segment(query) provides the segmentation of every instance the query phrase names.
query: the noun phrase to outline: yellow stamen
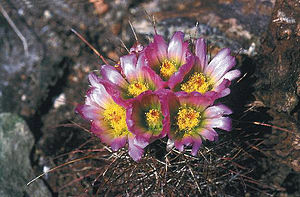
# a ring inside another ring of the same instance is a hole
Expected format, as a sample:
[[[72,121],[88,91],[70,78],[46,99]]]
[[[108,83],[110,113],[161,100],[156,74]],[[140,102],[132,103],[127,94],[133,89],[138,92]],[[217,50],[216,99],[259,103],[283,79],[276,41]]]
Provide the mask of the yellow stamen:
[[[161,114],[159,110],[155,109],[150,109],[149,112],[145,113],[146,115],[146,120],[149,126],[152,127],[156,127],[160,125],[161,125]]]
[[[137,82],[139,81],[132,83],[128,86],[128,91],[129,95],[135,97],[142,93],[143,92],[149,89],[149,88],[148,84],[141,82]]]
[[[124,108],[120,106],[115,103],[108,105],[103,114],[104,118],[105,121],[108,122],[114,131],[113,135],[116,137],[128,135],[129,132],[127,127],[126,120],[126,112]]]
[[[170,61],[166,59],[167,60],[164,60],[161,66],[160,73],[163,77],[164,79],[168,79],[173,73],[177,71],[177,69],[175,65],[176,65],[174,61]]]
[[[189,93],[195,91],[202,93],[204,93],[212,89],[212,86],[213,84],[209,78],[207,77],[202,73],[195,72],[189,79],[189,80],[181,85],[181,90]]]
[[[195,127],[199,124],[200,121],[199,120],[201,116],[199,112],[198,112],[192,108],[188,107],[190,108],[181,108],[177,114],[178,115],[177,120],[177,124],[179,128],[180,131],[184,131],[182,130],[189,132]]]

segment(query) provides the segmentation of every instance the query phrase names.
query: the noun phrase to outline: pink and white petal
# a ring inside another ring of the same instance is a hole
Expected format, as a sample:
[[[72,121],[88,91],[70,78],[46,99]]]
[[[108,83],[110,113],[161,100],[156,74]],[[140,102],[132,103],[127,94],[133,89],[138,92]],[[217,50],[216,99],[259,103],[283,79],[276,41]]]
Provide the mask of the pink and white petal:
[[[206,43],[204,39],[205,38],[200,38],[196,40],[195,47],[195,53],[198,58],[199,58],[200,64],[199,64],[203,72],[204,69],[207,65],[207,54]]]
[[[149,44],[148,47],[145,48],[145,56],[147,60],[149,66],[157,72],[159,68],[159,67],[163,61],[163,60],[167,58],[167,46],[162,36],[159,35],[155,35],[154,38],[154,42]]]
[[[225,79],[221,82],[222,83],[218,85],[213,88],[212,91],[214,91],[220,94],[222,93],[223,96],[224,93],[228,93],[228,90],[226,90],[231,85],[231,81],[230,81],[226,79]],[[219,98],[224,97],[222,96],[220,95]],[[223,92],[225,89],[226,91],[227,92]],[[230,94],[230,89],[229,92]]]
[[[230,50],[229,48],[225,48],[223,49],[217,53],[217,54],[212,60],[206,67],[204,70],[204,73],[208,75],[210,75],[218,64],[223,61],[224,58],[230,55]]]
[[[177,149],[181,152],[184,150],[184,145],[181,140],[175,140],[174,144]]]
[[[120,136],[116,137],[114,133],[115,132],[110,126],[107,122],[102,119],[100,119],[92,122],[91,131],[93,133],[100,138],[102,142],[110,146],[111,146],[112,150],[116,151],[117,150],[120,148],[124,147],[125,144],[127,139],[127,136]]]
[[[135,144],[134,137],[128,137],[128,150],[129,154],[134,161],[136,161],[140,160],[143,154],[144,154],[144,150],[143,147],[139,146],[136,142]]]
[[[181,141],[184,145],[188,146],[192,144],[194,140],[192,136],[189,136],[182,138]]]
[[[188,46],[189,48],[189,43],[190,42],[186,41],[183,43],[182,50],[182,54],[181,59],[179,65],[180,66],[186,63],[186,58],[192,55],[193,54],[189,51]]]
[[[109,125],[103,119],[100,119],[92,121],[91,126],[91,132],[101,139],[102,142],[108,145],[110,145],[111,142],[113,138],[109,135],[106,134],[108,133],[112,133],[113,131]]]
[[[146,81],[151,82],[154,84],[155,88],[155,90],[161,89],[167,86],[167,82],[163,81],[160,76],[149,67],[142,67],[141,69],[143,76],[143,77]]]
[[[101,86],[102,86],[100,82],[100,78],[94,73],[93,72],[89,74],[88,77],[89,83],[90,83],[92,87],[101,88]]]
[[[219,105],[215,105],[207,108],[204,113],[205,114],[205,118],[209,118],[209,119],[211,118],[220,117],[224,115],[227,115],[232,114],[232,110],[226,106],[222,104],[217,104]]]
[[[118,86],[123,87],[125,87],[129,84],[126,81],[118,71],[117,69],[112,66],[104,65],[101,68],[100,73],[104,80],[107,80],[112,83]]]
[[[231,119],[228,117],[218,117],[220,118],[207,119],[207,126],[213,128],[217,128],[222,129],[226,131],[231,131],[232,127]]]
[[[147,65],[153,69],[154,71],[159,72],[160,67],[161,63],[158,57],[157,50],[153,47],[153,43],[151,44],[147,47],[146,46],[145,52],[145,56],[147,60]]]
[[[195,60],[195,62],[193,67],[191,71],[192,74],[196,72],[201,73],[205,72],[204,71],[204,68],[202,66],[200,61],[198,57],[196,55]]]
[[[80,104],[76,107],[75,111],[81,115],[84,119],[89,120],[89,121],[98,119],[98,118],[102,116],[99,113],[99,108],[96,107],[91,105],[80,105]]]
[[[113,101],[119,105],[120,105],[125,108],[127,108],[130,102],[130,99],[125,100],[122,96],[124,93],[124,89],[108,81],[102,81],[102,83],[109,95],[112,97]]]
[[[92,87],[88,89],[86,93],[86,97],[85,102],[86,105],[91,105],[99,107],[101,107],[95,102],[93,97],[91,97],[91,95],[93,91],[93,90],[97,89],[96,87]]]
[[[165,58],[167,58],[167,47],[168,47],[165,41],[162,36],[158,35],[155,35],[154,38],[154,42],[156,50],[157,56],[161,63]]]
[[[241,73],[239,70],[235,69],[236,70],[232,70],[228,72],[222,77],[217,81],[215,85],[217,86],[218,85],[225,79],[230,80],[228,81],[232,81],[237,78],[240,77]]]
[[[120,63],[122,70],[124,74],[128,80],[130,82],[136,79],[136,75],[138,71],[137,71],[136,67],[137,63],[137,58],[135,54],[131,54],[127,55],[120,57]]]
[[[135,137],[133,143],[135,143],[133,144],[142,148],[144,148],[149,145],[150,142],[142,138],[143,139],[139,139]],[[130,138],[129,136],[128,139]]]
[[[111,96],[109,95],[105,89],[105,88],[101,83],[101,87],[99,84],[99,88],[91,88],[91,90],[87,93],[86,104],[90,103],[99,107],[100,108],[106,109],[106,106],[111,103],[113,102],[113,100]]]
[[[168,58],[175,61],[175,62],[179,64],[182,62],[182,58],[186,53],[187,48],[187,44],[185,44],[183,38],[184,40],[184,33],[182,32],[175,32],[170,41],[168,48]]]
[[[218,97],[219,98],[225,97],[226,96],[230,94],[231,90],[228,88],[227,88],[223,89],[223,90],[219,92]]]
[[[209,128],[203,128],[199,134],[205,139],[209,140],[210,141],[214,141],[215,139],[218,135],[216,131],[212,128],[208,127]]]
[[[212,105],[217,98],[217,94],[216,93],[208,94],[204,94],[204,95],[198,92],[193,92],[189,94],[187,98],[187,103],[190,103],[196,106],[200,107],[205,108],[210,105]]]
[[[236,65],[236,62],[235,57],[231,56],[227,56],[215,67],[214,71],[210,74],[213,81],[217,81],[222,77],[231,69]]]
[[[113,151],[116,151],[125,146],[127,140],[127,136],[121,136],[116,138],[115,138],[112,140],[110,145]]]
[[[186,75],[190,72],[194,65],[195,61],[195,57],[191,56],[187,59],[186,64],[185,64],[180,67],[179,67],[178,71],[173,74],[168,81],[168,86],[170,89],[174,89],[175,88],[177,84],[181,83]]]
[[[144,52],[140,53],[137,60],[136,69],[139,70],[143,67],[148,66],[147,64],[147,60]]]
[[[198,151],[202,144],[202,141],[200,136],[198,136],[194,138],[194,140],[191,154],[194,156],[196,156]]]

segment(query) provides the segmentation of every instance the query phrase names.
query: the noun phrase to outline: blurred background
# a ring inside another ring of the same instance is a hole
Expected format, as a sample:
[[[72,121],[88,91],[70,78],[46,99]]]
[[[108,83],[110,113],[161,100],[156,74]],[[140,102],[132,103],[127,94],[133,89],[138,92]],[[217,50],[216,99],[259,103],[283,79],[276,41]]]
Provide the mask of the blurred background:
[[[201,196],[300,196],[300,135],[299,131],[300,61],[300,23],[300,2],[295,0],[145,0],[1,0],[0,4],[0,196],[64,196],[75,195],[79,196],[85,192],[72,184],[68,185],[68,175],[73,173],[72,169],[64,173],[59,172],[50,173],[28,186],[25,184],[42,172],[63,163],[64,158],[59,162],[52,161],[57,155],[70,152],[89,140],[92,135],[79,126],[86,124],[75,114],[74,110],[77,104],[84,102],[84,96],[88,86],[87,76],[89,72],[99,69],[103,62],[70,29],[75,29],[89,42],[113,65],[126,51],[120,40],[129,48],[136,42],[129,21],[131,22],[141,44],[148,44],[154,33],[154,28],[168,40],[175,31],[183,31],[186,35],[186,39],[201,37],[206,38],[209,44],[209,51],[213,55],[223,47],[229,47],[237,57],[239,67],[244,76],[232,86],[232,94],[224,102],[235,110],[234,121],[236,133],[249,133],[251,140],[244,134],[240,139],[251,155],[253,150],[252,163],[243,163],[244,167],[249,169],[251,179],[260,184],[246,185],[234,190],[226,188],[216,192],[197,194]]]

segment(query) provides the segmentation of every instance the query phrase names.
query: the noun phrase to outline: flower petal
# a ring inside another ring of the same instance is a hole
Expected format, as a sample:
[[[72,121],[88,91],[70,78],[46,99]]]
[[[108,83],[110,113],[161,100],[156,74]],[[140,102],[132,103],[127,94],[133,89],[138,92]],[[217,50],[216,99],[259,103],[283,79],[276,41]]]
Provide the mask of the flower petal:
[[[100,119],[92,121],[91,126],[91,132],[101,139],[102,142],[108,145],[110,145],[113,138],[112,139],[111,135],[107,135],[107,133],[112,133],[113,131],[109,125],[102,119]],[[105,133],[103,132],[106,131]]]
[[[225,79],[224,79],[221,84],[213,88],[215,89],[211,90],[214,91],[218,93],[218,98],[224,97],[228,95],[230,93],[230,89],[228,87],[230,86],[231,82],[229,80]]]
[[[112,150],[116,151],[121,148],[125,146],[127,138],[127,135],[121,136],[116,137],[114,134],[114,131],[106,121],[100,119],[100,120],[93,121],[91,127],[91,132],[93,133],[100,138],[102,142],[110,146],[111,146]]]
[[[90,121],[92,120],[99,119],[97,118],[101,117],[99,113],[99,109],[97,107],[90,105],[78,105],[75,110],[78,113],[85,119]]]
[[[207,75],[210,75],[218,64],[223,61],[223,60],[225,57],[230,55],[230,50],[229,48],[225,48],[223,49],[217,53],[217,54],[207,66],[204,71]]]
[[[161,79],[159,75],[155,74],[157,73],[155,72],[149,67],[142,67],[141,70],[143,74],[143,78],[147,81],[145,82],[149,82],[151,83],[155,86],[155,90],[156,90],[166,87],[167,83]]]
[[[99,107],[97,108],[101,108],[105,109],[107,105],[108,104],[114,101],[105,89],[105,88],[102,84],[102,83],[98,85],[98,88],[93,87],[88,90],[87,93],[87,97],[85,103],[87,105],[93,105]]]
[[[208,92],[208,94],[202,94],[198,92],[194,92],[188,93],[182,91],[174,93],[176,94],[176,95],[179,99],[181,105],[187,104],[189,105],[193,105],[204,109],[208,106],[214,103],[214,102],[217,98],[218,94],[214,92]]]
[[[127,136],[121,136],[116,138],[115,138],[112,140],[110,145],[113,151],[116,151],[125,146],[127,138]]]
[[[237,78],[241,75],[241,72],[239,70],[235,69],[236,70],[232,70],[226,73],[224,76],[220,78],[218,82],[217,81],[215,85],[217,86],[225,79],[230,80],[228,81],[232,81]]]
[[[177,32],[175,32],[170,41],[168,48],[168,58],[175,61],[177,64],[181,65],[186,61],[184,61],[186,54],[188,46],[188,43],[186,42],[184,42],[184,33],[179,31]]]
[[[156,49],[157,56],[160,61],[166,58],[167,56],[167,45],[165,41],[162,36],[158,35],[155,35],[154,38],[155,49]]]
[[[125,108],[129,105],[130,101],[130,99],[124,99],[123,96],[126,92],[124,89],[108,81],[102,80],[101,82],[105,88],[105,89],[112,98],[114,102],[115,102],[119,105],[120,105]]]
[[[204,128],[200,133],[200,134],[203,138],[208,140],[210,141],[214,141],[218,135],[216,131],[212,128]]]
[[[187,63],[181,66],[178,71],[173,74],[168,81],[168,85],[170,89],[174,89],[175,88],[177,84],[181,83],[186,75],[193,67],[195,62],[195,57],[191,56],[187,58]]]
[[[122,70],[124,74],[128,80],[129,82],[135,79],[136,77],[137,71],[136,67],[137,63],[137,58],[135,54],[130,54],[128,55],[127,55],[120,57],[120,63]]]
[[[220,117],[224,115],[228,115],[233,113],[232,112],[231,109],[226,106],[222,104],[217,104],[219,105],[215,105],[207,108],[204,113],[205,113],[205,117],[208,118],[213,118]]]
[[[128,139],[128,148],[129,154],[132,158],[135,162],[136,161],[140,160],[144,152],[144,151],[143,147],[139,146],[138,142],[137,144],[134,137],[133,136],[129,136]]]
[[[184,144],[180,141],[175,140],[174,144],[177,149],[181,152],[184,150]]]
[[[117,69],[112,66],[107,65],[103,65],[101,68],[100,73],[104,80],[107,80],[114,84],[118,86],[123,87],[127,86],[128,84],[124,78],[122,76],[117,70]]]
[[[147,66],[147,60],[144,52],[143,52],[141,53],[140,53],[137,60],[136,69],[139,70],[143,67]]]
[[[207,65],[207,54],[206,43],[204,39],[205,38],[200,38],[196,40],[195,47],[195,53],[198,58],[199,58],[200,62],[200,64],[199,64],[202,69],[202,72]]]
[[[148,64],[154,71],[158,73],[159,71],[160,66],[163,61],[163,60],[167,58],[167,46],[162,36],[158,35],[155,35],[154,38],[154,42],[149,44],[148,47],[145,48],[145,57],[147,58]]]
[[[100,88],[103,86],[99,83],[100,79],[94,72],[91,72],[88,76],[89,84],[90,82],[91,86],[98,88]]]
[[[194,140],[191,154],[194,156],[196,156],[198,151],[202,144],[202,141],[200,136],[195,138],[194,137],[193,142]]]
[[[218,117],[220,118],[207,119],[207,123],[208,127],[215,128],[224,129],[222,130],[230,131],[232,129],[232,125],[231,120],[229,117]]]
[[[220,78],[224,76],[230,69],[236,65],[236,62],[235,57],[231,56],[227,56],[215,66],[215,68],[211,74],[211,78],[215,81],[217,82]]]

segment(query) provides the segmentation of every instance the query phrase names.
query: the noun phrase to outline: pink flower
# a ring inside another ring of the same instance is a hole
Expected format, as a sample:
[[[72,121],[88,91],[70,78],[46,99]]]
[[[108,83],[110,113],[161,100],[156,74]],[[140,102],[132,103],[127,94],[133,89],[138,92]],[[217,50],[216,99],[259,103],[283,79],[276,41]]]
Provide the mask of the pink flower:
[[[188,41],[184,42],[184,34],[181,32],[175,32],[168,45],[167,45],[162,36],[158,35],[154,35],[154,42],[149,44],[145,49],[145,56],[147,60],[148,66],[150,66],[164,81],[168,81],[178,70],[181,67],[187,63],[186,57],[191,54],[188,50]]]
[[[192,145],[192,154],[195,156],[202,143],[202,140],[214,141],[218,135],[214,129],[217,128],[229,131],[231,130],[231,119],[223,115],[228,115],[232,113],[230,109],[224,105],[219,104],[214,106],[213,104],[218,95],[217,93],[213,92],[208,92],[205,94],[201,94],[197,92],[188,93],[184,92],[180,92],[174,93],[170,91],[168,97],[168,106],[170,117],[170,130],[168,134],[169,138],[173,141],[175,146],[178,150],[183,151],[184,145],[188,146]]]
[[[216,99],[229,95],[231,81],[240,76],[240,70],[231,70],[236,64],[235,58],[230,55],[230,50],[226,48],[221,50],[209,63],[204,39],[200,38],[196,40],[193,54],[188,50],[188,42],[184,40],[184,34],[180,32],[175,32],[168,45],[160,35],[154,35],[154,41],[145,48],[138,43],[130,49],[130,54],[121,57],[119,64],[115,66],[103,65],[100,71],[102,78],[98,78],[95,74],[90,74],[89,79],[91,87],[87,93],[85,104],[79,105],[76,110],[82,117],[91,122],[91,131],[105,143],[111,146],[113,150],[117,150],[125,146],[127,141],[130,156],[136,161],[142,157],[145,147],[156,139],[165,137],[167,135],[176,148],[183,152],[184,146],[192,146],[192,154],[196,155],[201,145],[203,140],[215,141],[218,135],[215,129],[231,131],[231,120],[228,116],[233,112],[223,104],[214,104]]]
[[[127,114],[127,124],[129,129],[132,133],[136,135],[136,138],[141,138],[145,141],[150,142],[156,139],[160,138],[165,137],[168,131],[167,129],[169,128],[167,119],[169,115],[168,113],[166,99],[165,100],[164,90],[153,92],[149,90],[149,91],[144,92],[137,97],[132,102],[130,107],[128,107]]]
[[[181,67],[176,74],[170,78],[168,85],[173,91],[197,92],[204,93],[210,91],[214,91],[219,93],[219,97],[224,97],[230,93],[230,89],[228,88],[233,80],[240,76],[240,70],[230,70],[235,66],[236,62],[234,57],[230,55],[230,49],[226,48],[222,49],[208,64],[208,59],[206,51],[206,44],[203,38],[196,39],[195,48],[195,57],[190,57],[190,64],[187,64]]]
[[[126,107],[131,100],[143,92],[149,90],[155,90],[163,88],[167,85],[155,74],[155,72],[148,67],[145,66],[145,60],[144,53],[142,52],[137,55],[133,54],[125,55],[120,58],[121,73],[115,67],[107,65],[103,65],[100,72],[103,78],[103,84],[106,90],[117,102]]]
[[[111,146],[112,150],[116,151],[121,148],[124,147],[128,139],[129,147],[129,155],[136,161],[140,159],[143,154],[143,150],[144,146],[143,143],[139,142],[132,133],[129,132],[126,123],[126,112],[125,108],[117,104],[113,99],[107,92],[104,87],[101,83],[101,79],[97,77],[93,72],[89,76],[89,81],[92,87],[88,90],[86,99],[85,104],[77,106],[76,111],[85,119],[91,122],[91,132],[101,139],[102,142],[110,146]]]

